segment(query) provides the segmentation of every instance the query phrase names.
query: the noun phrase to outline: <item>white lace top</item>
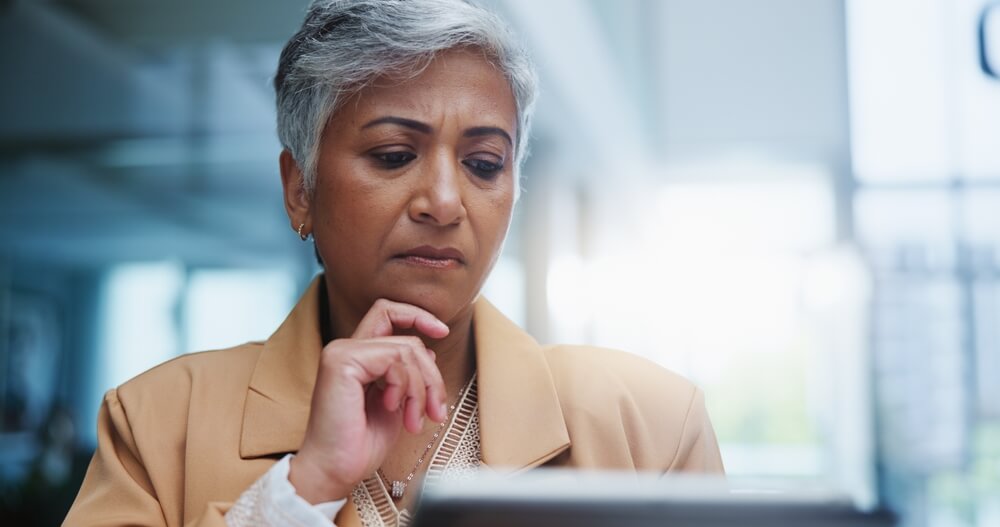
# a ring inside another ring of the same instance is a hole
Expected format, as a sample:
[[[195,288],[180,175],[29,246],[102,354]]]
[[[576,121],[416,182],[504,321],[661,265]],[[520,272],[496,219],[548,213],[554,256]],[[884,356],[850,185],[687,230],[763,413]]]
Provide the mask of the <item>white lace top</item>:
[[[444,436],[431,459],[424,481],[425,487],[441,480],[453,481],[471,478],[475,474],[481,463],[477,384],[477,380],[473,379],[456,408]],[[377,475],[372,475],[357,486],[352,493],[352,498],[364,527],[406,527],[412,519],[410,511],[397,508],[381,478]]]

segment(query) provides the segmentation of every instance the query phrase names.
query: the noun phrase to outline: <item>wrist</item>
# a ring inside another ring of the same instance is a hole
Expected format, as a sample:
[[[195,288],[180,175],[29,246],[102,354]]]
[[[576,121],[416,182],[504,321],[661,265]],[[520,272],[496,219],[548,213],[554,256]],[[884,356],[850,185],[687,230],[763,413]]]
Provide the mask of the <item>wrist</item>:
[[[314,463],[309,462],[308,456],[296,455],[290,459],[288,478],[296,493],[312,505],[344,499],[351,493],[353,485],[330,477]]]

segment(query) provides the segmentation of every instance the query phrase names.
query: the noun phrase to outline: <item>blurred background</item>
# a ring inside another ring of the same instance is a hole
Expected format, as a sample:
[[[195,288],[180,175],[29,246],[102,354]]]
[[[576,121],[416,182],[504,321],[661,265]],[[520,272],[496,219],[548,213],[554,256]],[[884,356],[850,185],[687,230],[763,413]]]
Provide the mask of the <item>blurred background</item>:
[[[529,44],[541,70],[542,94],[516,222],[485,293],[542,342],[592,343],[640,353],[702,385],[732,479],[779,479],[839,488],[867,508],[882,504],[900,512],[905,527],[1000,526],[1000,1],[973,0],[490,0]],[[0,480],[4,523],[57,525],[67,510],[94,447],[96,411],[104,391],[178,354],[267,338],[317,271],[310,244],[300,242],[285,218],[280,194],[271,79],[281,47],[302,20],[306,0],[0,0]]]

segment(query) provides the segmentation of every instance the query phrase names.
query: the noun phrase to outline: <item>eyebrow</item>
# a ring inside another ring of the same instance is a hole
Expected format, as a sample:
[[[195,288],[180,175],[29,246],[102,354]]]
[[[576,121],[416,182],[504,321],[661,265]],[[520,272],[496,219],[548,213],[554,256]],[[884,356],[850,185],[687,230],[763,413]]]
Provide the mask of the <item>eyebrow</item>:
[[[363,125],[360,129],[367,129],[376,126],[386,124],[390,124],[402,126],[425,134],[430,134],[433,130],[431,126],[425,123],[416,120],[395,116],[385,116],[370,121]],[[502,137],[513,147],[513,141],[510,135],[506,131],[501,128],[492,126],[480,126],[467,129],[463,133],[463,137],[479,137],[493,135]]]
[[[513,147],[513,141],[510,135],[504,130],[502,128],[489,126],[481,126],[479,127],[474,127],[467,130],[463,133],[463,137],[478,137],[492,135],[496,135],[504,138]]]

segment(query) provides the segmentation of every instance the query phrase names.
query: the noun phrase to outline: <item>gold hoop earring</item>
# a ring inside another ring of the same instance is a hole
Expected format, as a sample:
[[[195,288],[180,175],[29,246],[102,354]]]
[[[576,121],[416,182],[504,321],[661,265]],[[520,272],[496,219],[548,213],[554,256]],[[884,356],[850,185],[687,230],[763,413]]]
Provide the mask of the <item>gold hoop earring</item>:
[[[297,233],[302,241],[306,241],[308,239],[309,235],[308,233],[303,232],[305,225],[303,222],[302,224],[300,224],[297,230]]]

